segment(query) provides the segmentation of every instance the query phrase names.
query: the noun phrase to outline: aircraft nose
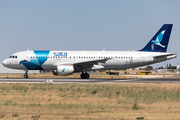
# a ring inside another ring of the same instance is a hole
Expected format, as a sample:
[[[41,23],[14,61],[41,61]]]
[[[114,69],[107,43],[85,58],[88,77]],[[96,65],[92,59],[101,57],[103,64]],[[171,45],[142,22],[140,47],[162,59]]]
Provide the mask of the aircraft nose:
[[[4,60],[2,63],[3,66],[6,66],[7,64],[7,60]]]

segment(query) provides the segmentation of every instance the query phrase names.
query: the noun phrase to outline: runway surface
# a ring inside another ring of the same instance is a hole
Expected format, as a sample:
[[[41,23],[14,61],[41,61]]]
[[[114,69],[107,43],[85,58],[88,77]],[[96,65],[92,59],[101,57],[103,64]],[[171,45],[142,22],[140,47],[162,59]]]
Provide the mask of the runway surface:
[[[180,75],[175,75],[171,77],[154,78],[138,79],[57,79],[41,78],[37,78],[39,79],[33,78],[24,79],[18,78],[20,79],[8,78],[0,78],[0,83],[46,83],[44,82],[51,83],[63,84],[66,83],[74,83],[78,84],[85,83],[98,83],[96,84],[105,83],[109,84],[118,83],[180,83]]]

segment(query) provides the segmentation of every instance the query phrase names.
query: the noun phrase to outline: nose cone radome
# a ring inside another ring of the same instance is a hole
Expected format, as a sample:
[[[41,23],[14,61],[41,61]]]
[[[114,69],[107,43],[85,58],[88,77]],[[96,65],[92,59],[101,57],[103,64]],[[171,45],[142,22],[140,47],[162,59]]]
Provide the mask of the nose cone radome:
[[[6,67],[7,65],[7,60],[4,60],[2,63],[2,65]]]

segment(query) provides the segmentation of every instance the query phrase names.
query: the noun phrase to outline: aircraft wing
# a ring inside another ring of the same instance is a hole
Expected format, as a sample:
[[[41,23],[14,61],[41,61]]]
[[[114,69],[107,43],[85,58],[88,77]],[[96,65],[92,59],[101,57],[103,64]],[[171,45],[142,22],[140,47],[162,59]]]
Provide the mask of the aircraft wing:
[[[66,65],[73,65],[76,70],[91,69],[95,69],[100,68],[98,69],[104,68],[104,66],[97,64],[100,63],[104,63],[108,60],[113,59],[111,58],[105,58],[101,59],[88,60],[77,62],[72,62],[74,63],[69,62],[65,62],[61,63],[62,62],[58,62],[52,65],[55,65],[53,66]]]
[[[100,63],[104,63],[108,60],[113,59],[111,58],[105,58],[103,59],[98,59],[86,61],[79,62],[75,62],[74,64],[74,68],[80,70],[84,69],[91,68],[95,65],[97,66],[95,67],[102,68],[104,67],[102,66],[97,64]]]

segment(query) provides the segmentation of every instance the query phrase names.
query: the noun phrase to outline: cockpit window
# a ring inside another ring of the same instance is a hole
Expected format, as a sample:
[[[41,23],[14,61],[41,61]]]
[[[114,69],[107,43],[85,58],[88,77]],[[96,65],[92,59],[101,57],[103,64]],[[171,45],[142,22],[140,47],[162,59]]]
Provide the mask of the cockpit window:
[[[14,58],[14,56],[10,56],[9,58]]]
[[[8,58],[17,58],[17,56],[11,56]]]

